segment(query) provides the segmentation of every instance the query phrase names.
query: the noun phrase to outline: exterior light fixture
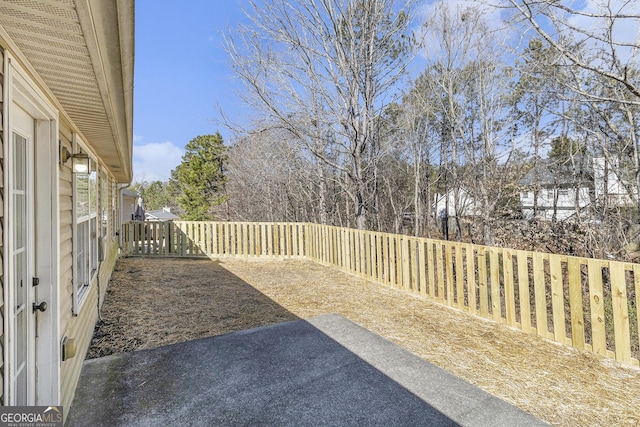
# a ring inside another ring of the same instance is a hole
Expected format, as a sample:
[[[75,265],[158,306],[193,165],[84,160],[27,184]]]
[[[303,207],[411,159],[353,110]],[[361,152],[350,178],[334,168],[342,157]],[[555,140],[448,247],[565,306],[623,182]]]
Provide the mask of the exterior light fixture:
[[[71,158],[73,167],[73,171],[77,173],[87,173],[89,170],[89,154],[82,152],[80,152],[73,154],[65,147],[61,145],[60,152],[60,164],[66,164]]]

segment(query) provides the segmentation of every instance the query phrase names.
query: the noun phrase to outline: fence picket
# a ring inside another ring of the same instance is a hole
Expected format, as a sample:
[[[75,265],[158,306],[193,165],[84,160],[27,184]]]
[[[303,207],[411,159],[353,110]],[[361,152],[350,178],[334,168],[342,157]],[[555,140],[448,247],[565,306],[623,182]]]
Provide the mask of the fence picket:
[[[490,284],[491,306],[491,313],[493,320],[500,322],[502,318],[501,311],[500,289],[499,266],[499,254],[497,248],[490,248],[489,252],[490,262]]]
[[[475,263],[474,250],[472,246],[468,245],[466,247],[466,255],[467,278],[466,282],[467,286],[468,304],[468,309],[471,314],[477,314],[476,284],[475,276]]]
[[[531,332],[531,309],[529,280],[528,259],[527,253],[523,251],[517,251],[516,253],[518,269],[517,277],[518,277],[519,302],[520,312],[520,319],[521,329],[527,333]]]
[[[548,336],[547,308],[545,284],[544,255],[540,253],[533,253],[533,260],[534,284],[535,307],[536,313],[536,329],[538,335],[547,338]]]
[[[503,277],[505,300],[505,307],[506,321],[509,326],[517,326],[516,318],[515,293],[513,275],[513,255],[511,250],[507,249],[503,249],[503,255],[502,259],[503,263]]]
[[[630,363],[631,359],[630,348],[630,332],[628,308],[628,299],[626,289],[626,282],[624,264],[619,262],[610,262],[611,293],[612,295],[613,319],[615,342],[615,359],[620,362]]]
[[[565,343],[566,341],[566,336],[565,315],[564,302],[563,279],[561,261],[559,257],[550,257],[551,291],[554,339],[558,342]]]
[[[568,260],[568,269],[569,291],[571,322],[572,346],[582,351],[585,347],[584,320],[582,287],[581,266],[580,260],[571,256]]]

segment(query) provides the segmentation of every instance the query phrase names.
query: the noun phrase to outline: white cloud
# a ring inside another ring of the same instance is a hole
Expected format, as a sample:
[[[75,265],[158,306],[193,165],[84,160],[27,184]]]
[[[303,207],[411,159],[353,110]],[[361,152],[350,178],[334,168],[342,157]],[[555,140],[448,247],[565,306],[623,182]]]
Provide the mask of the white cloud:
[[[168,180],[171,172],[181,161],[184,150],[169,141],[158,143],[150,143],[133,146],[133,161],[134,181],[138,182],[145,181],[150,182],[159,180],[164,182]]]

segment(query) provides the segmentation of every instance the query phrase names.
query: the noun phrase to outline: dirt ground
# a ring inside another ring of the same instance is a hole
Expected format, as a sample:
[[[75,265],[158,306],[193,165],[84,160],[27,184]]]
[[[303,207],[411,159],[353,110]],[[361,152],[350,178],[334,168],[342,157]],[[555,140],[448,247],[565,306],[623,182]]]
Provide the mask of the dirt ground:
[[[640,426],[640,369],[626,368],[609,361],[455,310],[391,287],[376,284],[328,267],[305,261],[281,261],[205,260],[124,258],[119,260],[109,286],[88,357],[98,357],[114,353],[154,347],[192,339],[329,313],[337,313],[392,341],[461,378],[551,424],[573,426]]]

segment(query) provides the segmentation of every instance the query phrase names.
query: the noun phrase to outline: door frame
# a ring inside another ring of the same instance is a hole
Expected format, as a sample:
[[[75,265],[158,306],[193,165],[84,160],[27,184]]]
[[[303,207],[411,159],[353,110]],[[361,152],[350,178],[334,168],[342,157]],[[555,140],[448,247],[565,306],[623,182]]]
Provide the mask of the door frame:
[[[9,52],[5,52],[4,115],[5,142],[3,148],[4,159],[9,159],[12,133],[12,111],[14,102],[35,119],[31,161],[32,165],[34,228],[32,232],[34,245],[34,275],[39,278],[39,284],[33,291],[36,302],[46,301],[47,311],[37,313],[35,345],[35,399],[30,405],[46,406],[59,405],[61,396],[60,390],[61,384],[60,368],[61,364],[59,276],[60,255],[59,250],[60,232],[59,209],[58,127],[59,119],[58,111],[26,71]],[[4,405],[14,402],[12,362],[14,349],[12,340],[13,326],[9,323],[5,329],[4,358],[5,362]],[[7,278],[10,249],[8,245],[8,233],[4,233],[3,242],[5,253],[3,264],[4,277]],[[5,231],[11,209],[9,199],[5,196],[3,204],[5,214],[3,218]],[[12,304],[13,296],[9,286],[5,281],[4,292],[5,304]],[[9,182],[8,168],[4,167],[4,183]],[[12,316],[5,315],[5,323]]]

